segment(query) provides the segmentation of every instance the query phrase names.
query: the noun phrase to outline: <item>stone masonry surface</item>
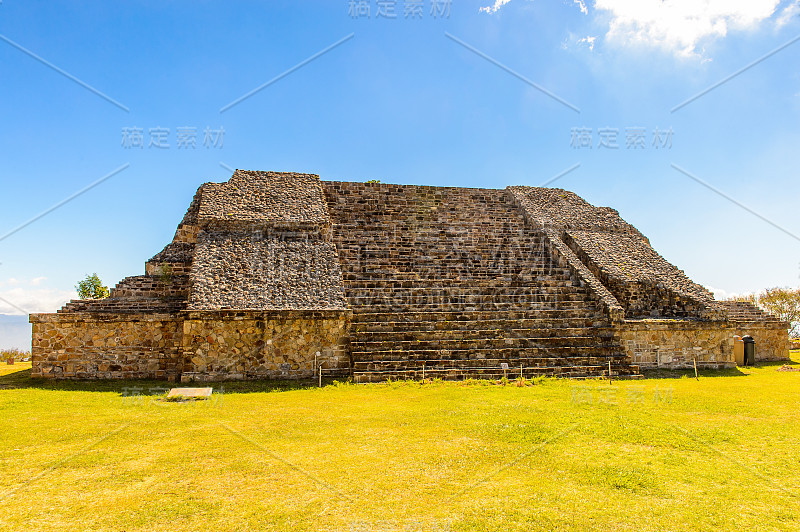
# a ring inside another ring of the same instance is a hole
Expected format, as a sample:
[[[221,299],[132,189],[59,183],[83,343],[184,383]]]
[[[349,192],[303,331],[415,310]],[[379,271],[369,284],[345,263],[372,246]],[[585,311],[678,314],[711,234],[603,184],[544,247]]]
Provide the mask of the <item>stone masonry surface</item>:
[[[227,308],[236,309],[346,309],[338,258],[334,244],[322,241],[288,241],[254,235],[242,235],[234,233],[211,233],[202,235],[197,247],[195,265],[192,271],[193,288],[189,308],[194,310]]]
[[[504,190],[320,181],[317,175],[237,170],[228,182],[201,184],[169,245],[145,263],[145,274],[121,280],[107,299],[71,301],[55,314],[32,314],[33,376],[52,378],[151,378],[188,381],[311,377],[321,366],[326,375],[351,375],[357,382],[428,376],[456,379],[469,377],[498,378],[511,368],[524,374],[575,377],[608,376],[638,376],[639,367],[690,367],[695,359],[702,368],[731,366],[733,334],[756,337],[758,361],[788,356],[787,325],[750,306],[720,302],[653,250],[648,240],[613,209],[592,206],[574,194],[560,189],[510,187]]]
[[[692,368],[696,360],[698,368],[717,369],[734,366],[733,353],[733,328],[729,325],[721,325],[716,322],[652,319],[627,320],[620,330],[622,344],[634,363],[642,368]]]
[[[216,312],[189,312],[184,322],[183,339],[184,370],[182,381],[209,381],[226,379],[307,378],[314,376],[321,365],[324,375],[347,375],[351,366],[347,349],[347,331],[349,323],[349,311],[287,311],[263,312],[220,311]]]
[[[718,304],[708,290],[693,282],[680,270],[671,264],[656,252],[643,236],[587,231],[568,231],[565,240],[585,258],[595,273],[615,293],[626,310],[626,316],[634,318],[654,316],[673,317],[710,317],[719,311]]]
[[[174,380],[180,375],[182,355],[182,323],[172,315],[144,314],[135,315],[127,314],[100,313],[88,314],[76,312],[68,314],[47,314],[31,315],[33,333],[32,350],[32,376],[37,377],[90,379],[103,378],[141,378]]]
[[[512,195],[513,201],[521,207],[529,224],[538,227],[552,227],[566,230],[571,229],[641,235],[637,229],[623,220],[615,209],[604,207],[595,207],[573,193],[562,189],[519,186],[511,186],[506,189]]]
[[[649,241],[636,228],[624,221],[614,209],[592,206],[573,193],[559,189],[549,189],[517,186],[508,188],[514,202],[522,208],[529,223],[557,231],[561,240],[567,244],[587,267],[608,289],[622,306],[627,318],[660,317],[671,317],[724,320],[724,313],[708,290],[693,282],[680,270],[661,257],[650,245]]]
[[[581,377],[604,374],[610,366],[615,375],[636,374],[614,337],[613,327],[601,304],[569,266],[554,256],[551,245],[540,229],[529,225],[504,190],[337,182],[323,182],[333,224],[332,233],[341,261],[346,294],[353,313],[351,351],[355,381],[381,381],[388,377],[501,378],[508,367],[518,374]]]
[[[262,227],[325,226],[330,223],[319,177],[311,174],[285,173],[236,170],[228,183],[209,184],[203,189],[198,215],[199,224],[228,222],[253,223]]]
[[[581,282],[590,288],[590,294],[594,296],[601,301],[612,320],[618,321],[624,318],[624,309],[617,300],[600,281],[583,263],[575,253],[563,241],[558,231],[552,228],[547,228],[544,231],[555,255],[562,261],[569,266],[575,276],[579,278]]]
[[[736,301],[723,301],[719,302],[727,312],[735,334],[741,337],[747,335],[752,336],[756,342],[755,357],[756,361],[785,360],[789,358],[789,339],[788,334],[789,324],[781,321],[777,318],[766,313],[751,303]]]

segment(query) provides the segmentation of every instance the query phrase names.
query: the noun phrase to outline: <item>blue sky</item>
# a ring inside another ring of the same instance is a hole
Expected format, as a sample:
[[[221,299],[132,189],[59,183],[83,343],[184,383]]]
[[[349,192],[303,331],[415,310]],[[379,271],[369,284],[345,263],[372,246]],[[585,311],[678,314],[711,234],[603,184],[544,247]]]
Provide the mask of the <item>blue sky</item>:
[[[723,295],[800,284],[800,226],[797,215],[800,124],[800,41],[788,45],[679,109],[672,109],[800,36],[798,0],[733,2],[702,0],[566,0],[398,1],[142,2],[47,2],[4,0],[0,4],[0,121],[2,204],[0,211],[0,297],[29,312],[54,311],[69,297],[77,280],[95,270],[108,285],[143,272],[143,262],[168,243],[196,188],[203,182],[227,180],[231,168],[311,172],[325,179],[500,188],[514,184],[539,185],[572,168],[552,185],[572,190],[596,205],[612,206],[650,238],[655,248],[695,280]],[[9,236],[2,236],[124,165],[121,171]],[[339,41],[337,46],[224,111],[219,110]],[[123,145],[125,127],[141,129],[143,147]],[[19,314],[16,308],[0,300],[0,314]],[[196,145],[178,147],[179,135]],[[168,129],[162,148],[157,133]]]

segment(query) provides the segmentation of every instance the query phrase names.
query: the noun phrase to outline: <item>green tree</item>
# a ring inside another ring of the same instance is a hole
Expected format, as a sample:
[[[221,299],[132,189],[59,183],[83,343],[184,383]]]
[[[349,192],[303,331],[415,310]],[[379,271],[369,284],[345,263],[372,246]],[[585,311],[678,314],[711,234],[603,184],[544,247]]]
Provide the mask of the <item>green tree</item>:
[[[790,335],[796,336],[800,335],[800,289],[778,288],[766,289],[766,290],[758,296],[758,306],[790,324]]]
[[[108,297],[110,294],[108,287],[104,286],[98,275],[95,272],[78,283],[75,287],[78,293],[80,299],[100,299]]]

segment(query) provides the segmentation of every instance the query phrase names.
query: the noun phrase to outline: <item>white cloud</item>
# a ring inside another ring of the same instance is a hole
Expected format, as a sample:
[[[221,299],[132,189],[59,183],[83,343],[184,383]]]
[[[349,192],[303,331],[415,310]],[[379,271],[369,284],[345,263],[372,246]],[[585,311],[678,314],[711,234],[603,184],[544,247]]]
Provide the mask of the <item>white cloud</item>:
[[[43,281],[47,279],[47,277],[36,277],[30,281],[30,285],[33,286],[39,286]]]
[[[496,12],[505,5],[511,1],[509,0],[495,0],[494,4],[492,5],[479,8],[479,11],[491,14]]]
[[[707,286],[708,290],[713,293],[715,300],[724,300],[730,298],[738,297],[742,297],[755,294],[752,292],[730,292],[724,289]]]
[[[579,39],[578,39],[577,43],[580,44],[587,45],[591,51],[594,49],[595,42],[596,40],[596,36],[586,36],[586,37]]]
[[[779,29],[789,23],[792,19],[798,17],[800,14],[800,0],[795,0],[795,1],[786,6],[776,20],[776,24]]]
[[[599,0],[595,0],[593,18],[608,27],[604,41],[635,47],[659,47],[681,56],[689,57],[701,55],[703,43],[725,37],[729,32],[753,30],[768,20],[779,29],[794,20],[800,15],[800,0]],[[512,0],[495,0],[492,5],[480,8],[481,12],[493,14]],[[573,0],[573,4],[584,14],[588,15],[589,11],[586,0]]]
[[[487,6],[478,8],[480,12],[492,14],[496,12],[512,0],[495,0],[494,4]],[[573,0],[574,4],[576,4],[580,10],[584,14],[588,14],[588,9],[585,0]]]
[[[48,312],[54,312],[71,299],[77,299],[77,292],[54,289],[17,287],[6,290],[0,292],[0,314],[6,314],[19,315],[27,313]]]
[[[697,49],[702,40],[724,37],[731,30],[752,30],[775,13],[780,0],[596,0],[595,5],[596,10],[610,15],[607,39],[634,46],[641,45],[662,47],[683,56],[697,55]]]
[[[720,288],[717,288],[710,286],[705,287],[711,292],[716,300],[722,300],[726,299],[732,295],[732,293]]]
[[[15,278],[10,278],[6,281],[8,285],[13,286],[20,284],[20,281]]]

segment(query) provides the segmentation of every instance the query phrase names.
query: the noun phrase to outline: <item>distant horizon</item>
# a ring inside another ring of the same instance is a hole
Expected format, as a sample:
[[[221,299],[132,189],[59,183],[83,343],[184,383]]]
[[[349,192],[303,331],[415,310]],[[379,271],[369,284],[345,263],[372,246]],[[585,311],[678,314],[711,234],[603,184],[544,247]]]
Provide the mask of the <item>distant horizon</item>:
[[[0,350],[9,349],[19,349],[25,351],[31,351],[31,326],[26,315],[12,315],[0,314]]]

